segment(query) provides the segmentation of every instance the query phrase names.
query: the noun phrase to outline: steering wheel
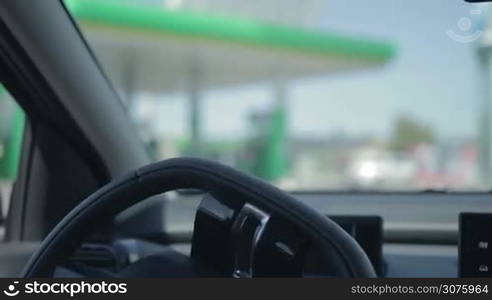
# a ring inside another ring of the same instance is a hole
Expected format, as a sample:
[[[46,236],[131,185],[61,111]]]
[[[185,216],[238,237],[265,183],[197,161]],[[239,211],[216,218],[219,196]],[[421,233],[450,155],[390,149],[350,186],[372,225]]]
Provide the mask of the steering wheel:
[[[242,204],[234,216],[235,220],[231,229],[231,236],[240,237],[240,247],[228,247],[234,251],[243,252],[232,254],[234,258],[231,277],[255,277],[256,267],[255,261],[259,245],[263,239],[262,234],[274,219],[283,221],[310,242],[311,247],[318,249],[317,253],[325,258],[326,264],[319,267],[335,277],[377,277],[373,266],[364,252],[355,240],[333,221],[297,200],[288,194],[265,182],[218,163],[196,158],[176,158],[158,162],[136,170],[125,176],[113,181],[101,188],[84,200],[63,218],[44,240],[40,247],[27,264],[23,272],[25,278],[53,277],[55,268],[66,261],[90,234],[94,232],[98,225],[137,203],[151,196],[178,189],[190,188],[203,190],[215,195],[221,195],[224,203],[233,200]],[[283,246],[273,240],[274,245]],[[282,249],[287,253],[293,249]],[[215,234],[209,231],[210,237]],[[219,247],[228,245],[214,245]]]

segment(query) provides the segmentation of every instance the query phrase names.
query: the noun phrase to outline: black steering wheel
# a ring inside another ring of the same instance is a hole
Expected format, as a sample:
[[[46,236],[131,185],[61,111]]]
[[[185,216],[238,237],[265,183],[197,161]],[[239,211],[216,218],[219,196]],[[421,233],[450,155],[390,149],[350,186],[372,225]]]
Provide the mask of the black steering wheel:
[[[135,171],[106,185],[84,200],[61,220],[57,226],[46,237],[38,250],[31,258],[24,270],[23,277],[30,278],[51,277],[56,267],[64,263],[91,233],[95,231],[98,225],[135,204],[151,196],[178,189],[191,188],[200,189],[222,197],[221,201],[225,203],[232,200],[241,202],[241,209],[235,213],[235,221],[231,229],[231,235],[239,236],[244,235],[243,243],[253,243],[240,248],[249,252],[244,256],[236,255],[231,277],[254,277],[256,245],[262,241],[262,233],[272,219],[276,219],[288,223],[317,249],[321,256],[325,256],[326,266],[318,266],[334,276],[345,277],[377,277],[374,269],[367,256],[354,239],[330,219],[298,201],[286,193],[261,180],[244,174],[229,167],[210,161],[193,158],[175,158],[152,164]],[[243,256],[246,261],[237,261]]]

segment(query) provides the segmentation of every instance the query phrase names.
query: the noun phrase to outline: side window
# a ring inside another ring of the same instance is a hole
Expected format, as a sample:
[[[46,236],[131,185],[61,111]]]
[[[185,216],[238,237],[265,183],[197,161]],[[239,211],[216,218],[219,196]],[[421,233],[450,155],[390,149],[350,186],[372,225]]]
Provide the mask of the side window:
[[[0,241],[3,237],[4,227],[4,222],[8,210],[9,202],[13,184],[16,178],[18,169],[23,130],[24,128],[24,113],[4,87],[0,85]]]

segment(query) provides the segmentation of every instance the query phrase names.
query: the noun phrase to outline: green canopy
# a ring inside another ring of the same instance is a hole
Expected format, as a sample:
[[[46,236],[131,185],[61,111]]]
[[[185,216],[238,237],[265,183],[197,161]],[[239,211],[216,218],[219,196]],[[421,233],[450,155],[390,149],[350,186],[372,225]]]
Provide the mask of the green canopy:
[[[190,137],[191,153],[198,154],[204,148],[201,143],[199,107],[200,92],[207,89],[269,81],[280,82],[350,70],[359,70],[383,65],[395,55],[396,49],[392,43],[361,37],[266,23],[255,20],[206,14],[192,11],[168,10],[162,7],[108,0],[67,0],[67,7],[83,26],[83,30],[113,82],[130,99],[133,92],[142,91],[159,94],[177,91],[188,91],[190,98]],[[267,135],[258,158],[257,175],[274,181],[287,171],[287,163],[285,147],[287,132],[284,99],[276,99],[279,106],[271,115],[271,120],[265,124]]]
[[[386,62],[394,56],[396,49],[392,43],[360,37],[356,37],[322,31],[310,31],[300,28],[263,23],[253,20],[223,16],[207,15],[189,11],[171,11],[164,8],[131,4],[119,1],[81,0],[67,0],[67,6],[78,21],[83,24],[84,33],[88,38],[108,73],[117,86],[125,88],[130,84],[134,89],[158,93],[187,89],[191,72],[200,73],[202,89],[245,84],[274,78],[295,79],[353,69],[359,69],[377,66]],[[128,76],[129,70],[136,74]]]

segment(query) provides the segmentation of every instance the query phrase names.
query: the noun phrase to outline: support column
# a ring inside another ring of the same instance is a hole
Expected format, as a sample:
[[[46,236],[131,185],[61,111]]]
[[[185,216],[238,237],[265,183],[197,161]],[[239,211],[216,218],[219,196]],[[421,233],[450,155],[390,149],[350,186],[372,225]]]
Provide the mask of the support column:
[[[287,85],[285,80],[275,80],[272,85],[273,97],[275,102],[271,114],[265,144],[262,162],[263,169],[261,176],[266,179],[271,180],[275,180],[283,176],[288,171],[287,150],[287,112],[286,108],[287,96]]]
[[[189,69],[188,95],[189,99],[189,119],[190,141],[190,145],[188,150],[188,154],[194,156],[198,156],[203,153],[203,143],[202,139],[201,116],[202,118],[201,112],[202,108],[201,104],[202,80],[202,73],[198,63],[194,63]]]
[[[129,49],[124,57],[123,70],[122,77],[124,98],[124,102],[125,106],[131,110],[134,109],[135,92],[137,88],[138,68],[137,66],[135,49]]]

